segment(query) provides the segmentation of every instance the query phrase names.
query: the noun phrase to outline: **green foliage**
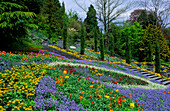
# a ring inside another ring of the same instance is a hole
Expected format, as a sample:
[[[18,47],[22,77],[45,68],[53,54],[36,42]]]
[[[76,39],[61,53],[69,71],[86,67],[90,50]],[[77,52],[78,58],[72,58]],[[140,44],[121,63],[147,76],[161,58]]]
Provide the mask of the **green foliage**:
[[[127,36],[126,41],[126,63],[130,64],[131,58],[131,46],[129,38],[129,36]]]
[[[82,54],[83,55],[85,51],[85,33],[83,23],[81,25],[81,42],[80,40],[81,44],[81,49],[80,54]]]
[[[148,62],[152,62],[152,58],[153,56],[152,51],[152,47],[150,39],[149,42],[149,57]]]
[[[24,7],[26,6],[22,6],[15,3],[5,2],[1,2],[0,5],[1,12],[0,19],[0,33],[2,36],[0,42],[0,43],[2,47],[11,48],[15,48],[10,46],[10,45],[12,42],[16,42],[22,44],[22,39],[20,38],[27,38],[28,36],[28,28],[38,28],[37,25],[33,24],[33,22],[36,16],[36,14],[32,12],[25,12],[21,10],[27,9]],[[4,44],[5,43],[7,44]]]
[[[97,53],[97,47],[98,37],[97,26],[94,31],[94,49]]]
[[[155,54],[155,71],[156,73],[160,73],[161,64],[160,57],[160,49],[157,39],[156,41]]]
[[[93,6],[94,5],[90,5],[89,9],[87,13],[87,16],[84,21],[86,25],[86,32],[89,33],[93,30],[93,28],[97,27],[98,28],[97,24],[98,25],[96,14],[96,11]],[[88,35],[87,38],[89,39]],[[100,30],[98,29],[97,29],[98,31]]]
[[[104,52],[105,54],[104,49],[104,42],[103,37],[102,30],[101,28],[100,37],[100,50],[101,56],[101,60],[104,60]]]
[[[65,9],[63,5],[62,9],[60,3],[58,0],[45,0],[47,1],[43,1],[43,5],[40,10],[40,14],[38,16],[38,21],[40,22],[39,24],[44,31],[44,29],[47,30],[49,35],[48,36],[49,39],[52,38],[52,34],[55,33],[55,35],[60,36],[62,35],[63,21],[63,19],[62,18],[64,9]]]
[[[157,38],[160,48],[160,55],[161,59],[163,59],[165,61],[170,61],[170,51],[166,41],[163,34],[162,33],[162,32],[159,27],[154,26],[156,25],[151,25],[151,24],[147,27],[146,28],[145,33],[143,39],[141,41],[141,47],[143,50],[144,58],[145,62],[149,56],[149,47],[148,49],[149,40],[151,40],[152,47],[153,49],[153,53],[155,53],[155,43]]]
[[[109,31],[109,33],[111,33],[113,35],[114,39],[114,45],[115,53],[120,54],[118,55],[123,55],[124,54],[121,49],[121,41],[120,43],[121,39],[120,35],[121,31],[121,28],[123,27],[119,26],[115,25],[116,24],[111,24]],[[111,44],[110,42],[109,44]]]
[[[146,28],[149,24],[156,25],[157,23],[156,24],[157,21],[155,17],[154,18],[153,14],[150,13],[148,16],[145,11],[142,11],[140,15],[137,20],[137,22],[139,22],[145,30]]]
[[[114,38],[112,34],[110,34],[110,55],[113,56],[114,56]]]
[[[139,61],[140,49],[139,51],[140,46],[140,42],[142,39],[144,34],[144,30],[143,30],[141,25],[137,22],[134,22],[132,26],[130,26],[126,27],[121,30],[121,38],[120,45],[121,43],[120,47],[121,46],[120,48],[123,50],[127,49],[126,48],[126,40],[127,36],[129,37],[129,41],[131,45],[131,52],[132,52],[131,54],[133,58],[137,58]]]
[[[62,37],[63,35],[63,48],[66,49],[67,47],[67,41],[68,37],[67,39],[68,33],[67,35],[68,25],[68,20],[67,22],[68,18],[66,14],[64,16],[64,22],[63,33]]]

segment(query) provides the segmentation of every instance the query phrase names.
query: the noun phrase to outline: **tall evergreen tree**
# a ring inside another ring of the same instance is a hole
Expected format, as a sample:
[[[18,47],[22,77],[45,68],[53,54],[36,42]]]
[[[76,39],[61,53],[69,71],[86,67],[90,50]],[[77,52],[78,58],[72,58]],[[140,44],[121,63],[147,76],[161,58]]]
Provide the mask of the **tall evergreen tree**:
[[[148,17],[147,19],[148,16],[145,11],[142,11],[140,15],[137,20],[137,22],[139,22],[142,26],[144,29],[149,25],[147,21]]]
[[[98,36],[97,27],[93,28],[95,29],[94,34],[94,45],[95,43],[94,47],[95,45],[94,49],[97,53],[97,48]]]
[[[160,57],[160,49],[157,39],[156,41],[155,54],[155,71],[156,73],[160,73],[161,64]]]
[[[110,55],[113,56],[114,56],[114,38],[112,34],[110,32]]]
[[[100,37],[100,50],[101,56],[101,60],[104,60],[104,42],[103,37],[102,30],[101,28]]]
[[[126,63],[130,64],[131,56],[131,52],[130,43],[129,36],[127,36],[126,41]]]
[[[147,61],[152,62],[153,55],[152,52],[152,47],[150,39],[149,42],[149,60]]]
[[[63,48],[66,49],[67,47],[67,41],[68,37],[66,36],[68,36],[67,32],[68,28],[68,19],[67,15],[64,15],[64,20],[63,33],[62,32],[63,36],[62,34],[63,38]]]
[[[0,47],[1,51],[3,47],[3,50],[5,50],[10,48],[12,51],[12,47],[14,49],[19,45],[17,44],[22,44],[22,38],[27,38],[28,36],[28,28],[31,27],[37,28],[39,27],[35,25],[31,22],[36,18],[36,14],[32,12],[25,12],[24,10],[28,9],[25,7],[27,6],[22,6],[18,4],[10,2],[0,2],[0,33],[1,37],[0,40]],[[17,42],[16,46],[12,46],[13,41],[14,42]]]
[[[59,0],[46,0],[45,2],[44,0],[43,7],[41,9],[39,17],[40,21],[43,21],[39,23],[42,23],[38,25],[42,25],[43,26],[44,24],[44,28],[48,31],[49,37],[49,39],[53,37],[51,36],[55,33],[57,35],[62,35],[62,20],[63,12],[61,10],[61,6]]]
[[[84,27],[82,22],[81,27],[81,49],[80,54],[82,54],[83,55],[85,51],[85,32]]]
[[[88,38],[93,35],[91,34],[90,36],[90,33],[92,33],[93,28],[96,27],[97,27],[97,31],[99,32],[99,27],[97,26],[98,24],[96,15],[96,11],[93,6],[92,4],[91,4],[87,13],[87,16],[84,21],[86,25],[86,31],[89,36],[86,38],[90,39]]]

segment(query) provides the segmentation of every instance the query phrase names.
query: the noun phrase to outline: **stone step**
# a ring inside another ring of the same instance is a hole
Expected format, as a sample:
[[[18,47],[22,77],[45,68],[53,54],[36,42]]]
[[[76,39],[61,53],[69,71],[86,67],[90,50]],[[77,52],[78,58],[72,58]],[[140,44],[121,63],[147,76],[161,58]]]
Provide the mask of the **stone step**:
[[[158,80],[157,81],[163,82],[168,80],[166,79],[160,79]]]
[[[159,80],[163,78],[160,77],[156,77],[152,78],[152,80]]]
[[[168,80],[161,83],[164,85],[169,85],[170,83],[170,81],[169,82]]]
[[[148,74],[144,74],[142,75],[149,76],[153,76],[151,74],[147,73]]]
[[[146,74],[150,74],[147,72],[141,72],[139,73]]]
[[[158,77],[154,75],[152,75],[147,77],[152,78]]]

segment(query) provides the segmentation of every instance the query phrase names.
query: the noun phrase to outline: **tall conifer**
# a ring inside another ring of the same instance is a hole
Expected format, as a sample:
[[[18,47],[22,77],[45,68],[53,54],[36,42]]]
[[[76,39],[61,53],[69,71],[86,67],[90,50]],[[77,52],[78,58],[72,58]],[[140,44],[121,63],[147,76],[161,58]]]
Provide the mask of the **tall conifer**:
[[[152,56],[153,58],[152,49],[151,41],[149,41],[149,62],[152,62]]]
[[[82,22],[81,27],[81,49],[80,54],[82,54],[83,55],[85,51],[85,32],[84,27]]]
[[[104,42],[103,37],[102,30],[101,28],[100,37],[100,50],[101,56],[101,60],[104,60]]]
[[[155,71],[156,73],[160,73],[161,64],[160,59],[160,49],[157,39],[156,41],[155,54]]]
[[[95,46],[94,49],[97,53],[97,48],[98,36],[97,27],[93,28],[95,29],[94,36],[94,42]]]

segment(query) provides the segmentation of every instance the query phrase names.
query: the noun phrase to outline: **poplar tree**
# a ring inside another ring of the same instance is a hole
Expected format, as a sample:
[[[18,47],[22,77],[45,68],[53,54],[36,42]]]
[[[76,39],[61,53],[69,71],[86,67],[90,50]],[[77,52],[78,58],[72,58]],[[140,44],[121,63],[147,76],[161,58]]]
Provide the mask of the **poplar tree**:
[[[100,37],[101,35],[100,40],[100,50],[101,56],[101,60],[104,60],[104,42],[103,37],[102,30],[101,28]]]
[[[81,27],[81,49],[80,54],[83,55],[85,51],[85,32],[84,27],[82,22]]]
[[[160,57],[160,49],[157,39],[156,41],[155,54],[155,71],[156,73],[160,73],[161,66]]]

